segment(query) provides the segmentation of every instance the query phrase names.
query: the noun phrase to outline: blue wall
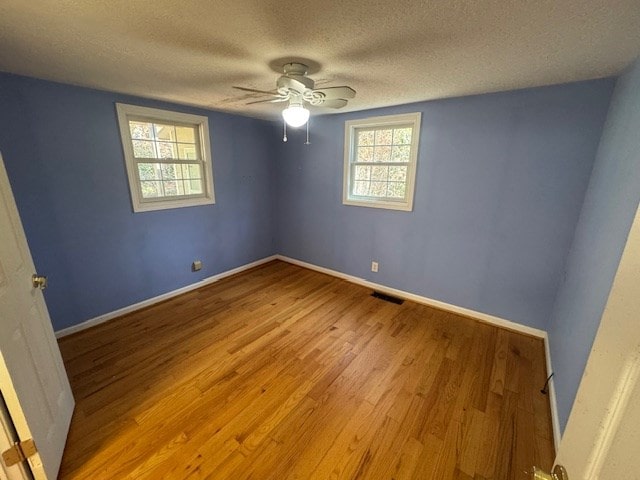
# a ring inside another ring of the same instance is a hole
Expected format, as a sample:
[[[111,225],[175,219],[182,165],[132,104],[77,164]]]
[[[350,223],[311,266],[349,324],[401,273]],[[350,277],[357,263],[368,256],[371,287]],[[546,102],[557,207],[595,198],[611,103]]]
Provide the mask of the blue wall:
[[[564,430],[613,281],[633,218],[640,200],[640,59],[617,82],[581,215],[576,230],[572,248],[567,261],[565,279],[560,286],[549,330],[551,354],[555,372],[554,378],[561,428]]]
[[[536,327],[546,328],[583,201],[614,84],[613,78],[565,85],[435,101],[369,111],[312,118],[310,147],[303,145],[302,132],[290,133],[287,144],[281,144],[278,153],[278,251],[285,255],[396,288]],[[422,125],[413,213],[342,205],[344,121],[349,119],[416,111],[422,112]],[[369,271],[372,259],[381,263],[377,275]]]
[[[290,132],[290,142],[283,144],[278,126],[252,119],[20,77],[0,73],[0,145],[38,271],[52,278],[45,295],[56,330],[174,289],[276,252],[397,288],[541,328],[546,328],[565,263],[569,274],[560,291],[550,331],[558,379],[568,377],[566,390],[557,389],[563,415],[569,410],[599,318],[598,308],[592,308],[590,320],[576,327],[583,315],[580,306],[593,290],[607,293],[612,273],[603,279],[596,275],[602,264],[588,264],[589,253],[604,247],[616,263],[623,241],[618,238],[615,247],[590,244],[591,230],[621,202],[617,197],[606,204],[590,198],[605,197],[618,176],[630,183],[639,170],[625,172],[621,156],[609,154],[603,142],[570,260],[566,260],[584,199],[614,83],[612,79],[470,97],[442,100],[356,113],[312,118],[310,147],[303,145],[303,132]],[[207,115],[210,119],[217,201],[216,205],[133,214],[131,207],[115,111],[115,101]],[[389,211],[342,205],[343,130],[346,119],[413,111],[423,112],[414,212]],[[605,136],[614,147],[630,152],[633,145],[622,146],[623,122],[612,116]],[[634,84],[629,76],[620,81],[615,102],[620,113]],[[571,351],[563,358],[557,346],[570,331]],[[191,273],[191,260],[203,259],[204,270]],[[371,259],[381,262],[379,274],[369,272]],[[594,278],[582,285],[583,269],[591,269]],[[630,215],[625,206],[621,221],[627,229]],[[616,195],[629,194],[623,187]]]
[[[272,125],[263,121],[9,75],[0,74],[0,145],[37,270],[51,279],[45,295],[55,329],[59,329],[195,282],[201,279],[275,253],[273,233],[275,199],[273,185],[273,152],[278,139]],[[216,204],[212,205],[133,214],[115,111],[115,101],[205,115],[209,118],[215,182]],[[193,274],[189,267],[194,259],[202,259],[204,268]]]

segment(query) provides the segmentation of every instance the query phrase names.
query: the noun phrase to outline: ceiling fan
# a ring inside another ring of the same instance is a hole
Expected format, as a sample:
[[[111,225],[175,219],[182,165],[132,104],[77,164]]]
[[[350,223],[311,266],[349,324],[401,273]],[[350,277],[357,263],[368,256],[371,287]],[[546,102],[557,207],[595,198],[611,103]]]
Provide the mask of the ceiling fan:
[[[314,89],[314,81],[306,76],[308,72],[308,66],[301,63],[288,63],[283,66],[283,75],[279,77],[276,83],[276,90],[268,91],[236,86],[232,88],[244,91],[268,95],[272,98],[250,102],[247,104],[288,102],[288,106],[282,112],[285,123],[293,127],[299,127],[307,123],[309,116],[309,110],[305,108],[305,104],[316,106],[332,108],[342,108],[347,104],[348,100],[355,97],[357,91],[347,86],[342,86]]]

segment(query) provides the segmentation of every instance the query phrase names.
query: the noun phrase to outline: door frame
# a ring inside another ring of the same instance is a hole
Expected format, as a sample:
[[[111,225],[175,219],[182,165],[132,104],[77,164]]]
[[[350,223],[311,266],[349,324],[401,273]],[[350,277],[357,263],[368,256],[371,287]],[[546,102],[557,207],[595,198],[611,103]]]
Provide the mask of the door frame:
[[[607,464],[607,459],[619,429],[624,423],[630,402],[637,401],[635,388],[640,380],[640,338],[636,321],[640,306],[640,205],[636,211],[587,363],[572,408],[570,416],[557,453],[556,463],[565,465],[570,476],[575,478],[598,479]]]
[[[16,430],[9,412],[1,389],[0,390],[0,454],[9,448],[19,440]],[[1,459],[0,462],[0,473],[4,473],[9,480],[31,480],[33,477],[26,461],[23,461],[13,467],[6,467]]]

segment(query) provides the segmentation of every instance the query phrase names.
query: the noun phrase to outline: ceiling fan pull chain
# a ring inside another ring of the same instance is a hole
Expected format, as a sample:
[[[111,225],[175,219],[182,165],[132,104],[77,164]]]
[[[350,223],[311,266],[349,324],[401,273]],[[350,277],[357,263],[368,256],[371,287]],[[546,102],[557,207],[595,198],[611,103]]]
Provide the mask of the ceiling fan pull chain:
[[[284,129],[283,142],[287,142],[288,138],[287,140],[286,127],[286,121],[283,120]]]
[[[309,136],[309,128],[310,118],[306,123],[306,140],[305,145],[310,145]]]

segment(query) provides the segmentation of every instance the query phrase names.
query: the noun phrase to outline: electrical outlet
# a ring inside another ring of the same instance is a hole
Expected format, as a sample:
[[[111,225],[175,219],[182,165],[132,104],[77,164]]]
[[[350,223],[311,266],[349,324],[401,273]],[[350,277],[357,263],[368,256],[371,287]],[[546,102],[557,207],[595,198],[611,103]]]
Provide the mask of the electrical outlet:
[[[194,272],[198,271],[202,269],[202,262],[199,260],[195,260],[192,264],[192,271]]]
[[[378,272],[378,268],[379,268],[378,262],[372,261],[371,266],[371,271],[374,272]]]

